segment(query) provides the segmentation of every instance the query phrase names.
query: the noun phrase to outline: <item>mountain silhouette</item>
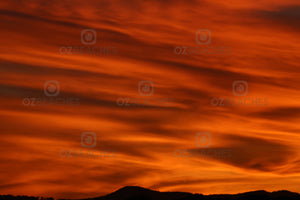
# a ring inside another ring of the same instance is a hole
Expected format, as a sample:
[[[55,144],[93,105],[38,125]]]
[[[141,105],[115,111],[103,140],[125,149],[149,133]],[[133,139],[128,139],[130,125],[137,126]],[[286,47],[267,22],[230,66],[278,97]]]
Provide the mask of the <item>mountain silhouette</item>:
[[[267,192],[263,190],[247,192],[243,193],[236,194],[230,195],[232,194],[205,195],[199,194],[195,194],[183,192],[160,192],[140,187],[136,186],[126,186],[112,193],[105,196],[93,198],[83,199],[80,200],[300,200],[300,194],[284,190],[280,191],[272,192]],[[55,200],[52,198],[35,197],[4,195],[0,195],[0,200]]]
[[[193,194],[181,192],[160,192],[147,189],[141,187],[133,186],[127,186],[117,190],[117,191],[103,197],[90,199],[91,200],[155,200],[180,200],[192,195]]]

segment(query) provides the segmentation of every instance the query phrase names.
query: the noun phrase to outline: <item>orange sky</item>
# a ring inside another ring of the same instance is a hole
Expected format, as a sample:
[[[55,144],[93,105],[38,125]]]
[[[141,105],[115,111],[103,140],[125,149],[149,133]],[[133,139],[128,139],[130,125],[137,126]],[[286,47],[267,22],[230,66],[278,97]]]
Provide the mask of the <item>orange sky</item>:
[[[1,50],[0,59],[1,122],[0,153],[0,194],[51,196],[57,198],[81,198],[101,196],[127,185],[136,185],[161,191],[181,191],[207,194],[218,193],[235,193],[253,190],[265,190],[270,191],[286,189],[295,192],[300,192],[300,99],[299,36],[300,4],[298,0],[275,0],[183,1],[160,1],[114,0],[108,1],[52,0],[0,1],[1,30],[0,35]],[[45,81],[57,80],[60,87],[59,97],[78,99],[81,105],[23,105],[23,98],[46,98],[44,91]],[[86,47],[115,47],[118,53],[111,55],[64,55],[59,52],[60,48],[69,46]],[[230,150],[231,158],[185,156],[176,156],[174,152],[185,149],[189,151],[210,150]],[[266,99],[268,104],[212,106],[212,98]],[[184,46],[202,48],[230,48],[230,53],[224,54],[219,52],[211,54],[203,52],[199,54],[177,55],[173,49]],[[166,99],[171,102],[139,106],[118,106],[117,99],[125,97],[139,99]],[[64,157],[59,154],[62,150],[83,151],[92,150],[97,152],[112,151],[114,156],[86,157]],[[81,43],[81,34],[83,29],[95,29],[97,36],[95,45],[86,45]],[[83,147],[81,141],[82,132],[94,132],[97,136],[97,145],[92,148]],[[198,29],[205,29],[211,31],[211,43],[206,45],[198,44],[194,38]],[[140,96],[138,89],[139,81],[151,81],[155,87],[152,96]],[[233,81],[247,81],[248,91],[246,96],[234,96],[232,87]],[[207,147],[197,147],[196,136],[199,132],[209,133],[211,145]]]

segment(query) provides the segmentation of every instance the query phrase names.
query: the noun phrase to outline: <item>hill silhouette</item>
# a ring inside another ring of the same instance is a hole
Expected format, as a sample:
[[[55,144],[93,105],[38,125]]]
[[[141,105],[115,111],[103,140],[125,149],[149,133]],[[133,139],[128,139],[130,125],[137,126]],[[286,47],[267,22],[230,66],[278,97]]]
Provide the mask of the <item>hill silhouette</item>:
[[[81,199],[82,200],[300,200],[300,194],[284,190],[280,191],[272,192],[267,192],[263,190],[242,193],[236,194],[230,195],[232,194],[221,194],[209,195],[195,194],[183,192],[160,192],[140,187],[134,186],[126,186],[112,193],[105,196],[93,198]],[[34,197],[5,195],[0,195],[0,200],[53,200],[53,198]]]

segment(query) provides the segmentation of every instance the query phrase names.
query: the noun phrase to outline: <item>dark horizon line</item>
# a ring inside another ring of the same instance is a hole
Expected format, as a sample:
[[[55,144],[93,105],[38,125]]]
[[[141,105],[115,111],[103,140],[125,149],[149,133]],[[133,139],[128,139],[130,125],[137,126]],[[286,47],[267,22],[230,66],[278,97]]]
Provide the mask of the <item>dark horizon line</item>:
[[[138,186],[125,186],[121,188],[110,193],[106,194],[102,196],[92,197],[75,199],[63,198],[57,198],[40,196],[36,196],[20,195],[14,195],[8,194],[6,195],[0,194],[1,199],[4,200],[6,200],[1,198],[5,196],[20,197],[35,198],[41,200],[39,199],[50,200],[85,200],[101,198],[114,193],[120,192],[127,189],[131,189],[148,191],[160,193],[177,193],[196,194],[206,196],[219,196],[217,195],[224,196],[229,196],[245,194],[249,193],[259,193],[257,192],[264,193],[270,193],[268,194],[283,192],[297,194],[300,196],[300,193],[287,190],[280,190],[269,192],[265,190],[257,190],[242,192],[238,193],[226,194],[209,194],[205,195],[200,193],[184,192],[178,191],[167,191],[163,192],[156,190],[145,188]]]

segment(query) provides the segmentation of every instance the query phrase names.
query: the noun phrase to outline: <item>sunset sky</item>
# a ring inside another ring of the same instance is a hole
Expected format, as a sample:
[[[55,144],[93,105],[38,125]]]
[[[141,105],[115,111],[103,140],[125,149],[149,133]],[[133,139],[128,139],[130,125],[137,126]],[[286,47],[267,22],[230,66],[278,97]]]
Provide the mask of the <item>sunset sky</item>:
[[[257,190],[275,191],[284,189],[300,193],[300,4],[300,0],[229,0],[225,1],[211,0],[155,0],[149,1],[123,0],[9,0],[0,2],[0,103],[1,107],[0,160],[0,195],[10,194],[15,195],[45,196],[57,198],[85,198],[105,195],[125,186],[138,186],[161,191],[178,191],[207,194],[236,193]],[[92,152],[101,156],[74,156],[74,152]],[[199,156],[196,152],[206,152],[207,156]],[[104,50],[97,55],[92,52],[100,49]],[[201,39],[208,39],[206,44],[201,44]],[[231,99],[234,103],[226,103],[224,99]],[[219,156],[229,151],[230,156]],[[96,135],[97,140],[90,143]]]

